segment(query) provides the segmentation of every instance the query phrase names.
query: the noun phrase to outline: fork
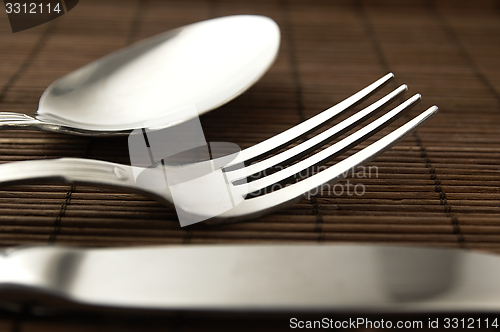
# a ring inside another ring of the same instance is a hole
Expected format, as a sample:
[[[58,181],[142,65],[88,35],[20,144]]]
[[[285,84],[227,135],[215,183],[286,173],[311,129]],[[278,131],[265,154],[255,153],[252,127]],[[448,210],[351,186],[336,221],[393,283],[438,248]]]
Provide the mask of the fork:
[[[341,180],[357,167],[369,162],[385,151],[389,149],[423,124],[438,112],[438,106],[433,106],[387,135],[345,159],[309,177],[290,183],[290,179],[296,179],[303,171],[319,166],[325,166],[328,161],[337,157],[379,131],[416,104],[421,98],[420,94],[414,95],[374,121],[346,137],[315,153],[315,151],[357,126],[365,120],[398,98],[407,91],[407,86],[403,85],[351,116],[328,129],[283,151],[282,150],[334,120],[375,93],[395,76],[390,73],[336,105],[313,117],[289,129],[262,142],[241,151],[234,160],[222,168],[230,189],[246,198],[232,208],[208,221],[213,224],[229,221],[238,221],[252,219],[270,213],[302,199],[305,195],[327,183],[333,184]],[[137,183],[133,175],[138,172],[137,167],[96,160],[75,158],[63,158],[50,160],[21,161],[0,165],[0,185],[37,182],[50,183],[81,184],[118,187],[124,190],[141,193],[167,205],[175,203],[168,186],[156,186],[157,182],[165,182],[164,171],[175,166],[158,163],[155,168],[150,168],[150,176],[147,183]],[[181,202],[176,198],[175,207],[190,213],[200,213],[191,196],[185,196]],[[275,170],[250,182],[242,181],[268,170]],[[278,186],[277,190],[269,189]],[[246,166],[236,167],[242,164]]]

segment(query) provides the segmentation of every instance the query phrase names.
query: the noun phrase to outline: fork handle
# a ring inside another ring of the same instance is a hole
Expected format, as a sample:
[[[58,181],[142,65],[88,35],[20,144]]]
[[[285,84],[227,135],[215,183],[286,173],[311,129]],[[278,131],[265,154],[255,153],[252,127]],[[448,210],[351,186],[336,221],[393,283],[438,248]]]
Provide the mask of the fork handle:
[[[0,185],[32,183],[36,182],[42,183],[83,184],[102,186],[111,186],[125,188],[129,191],[138,191],[142,193],[150,194],[145,187],[137,185],[134,176],[133,168],[129,166],[108,162],[95,160],[76,158],[60,158],[62,159],[39,160],[12,162],[0,165]]]

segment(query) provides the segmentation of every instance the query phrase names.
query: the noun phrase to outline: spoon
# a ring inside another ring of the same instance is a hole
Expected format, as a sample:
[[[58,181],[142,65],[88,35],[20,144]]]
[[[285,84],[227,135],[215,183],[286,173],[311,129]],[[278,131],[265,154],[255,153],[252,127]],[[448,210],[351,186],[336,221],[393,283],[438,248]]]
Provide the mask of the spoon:
[[[193,118],[192,108],[199,116],[232,100],[253,85],[267,70],[276,58],[280,39],[279,26],[271,19],[263,16],[237,15],[212,19],[192,24],[157,35],[108,55],[58,79],[45,90],[40,99],[38,110],[34,116],[0,111],[0,129],[17,129],[40,130],[90,136],[127,135],[135,129],[145,128],[154,129],[164,129],[187,121]]]

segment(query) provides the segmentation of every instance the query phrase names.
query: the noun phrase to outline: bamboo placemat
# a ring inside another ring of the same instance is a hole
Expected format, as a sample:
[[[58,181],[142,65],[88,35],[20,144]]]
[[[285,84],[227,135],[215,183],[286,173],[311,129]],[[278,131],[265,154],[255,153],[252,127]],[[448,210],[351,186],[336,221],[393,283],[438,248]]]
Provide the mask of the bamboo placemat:
[[[15,34],[11,33],[6,15],[0,19],[0,111],[34,113],[42,91],[58,77],[133,42],[170,29],[209,18],[234,14],[260,14],[273,18],[281,28],[282,42],[278,58],[267,74],[247,92],[228,104],[200,118],[208,141],[228,141],[245,148],[274,135],[332,106],[390,71],[397,77],[383,93],[405,82],[410,87],[406,98],[419,91],[423,96],[422,102],[407,114],[359,147],[365,146],[434,104],[440,107],[439,114],[417,132],[369,164],[377,173],[367,177],[351,177],[340,183],[345,190],[316,195],[279,212],[249,222],[216,226],[201,224],[180,228],[174,210],[139,195],[83,186],[23,185],[0,188],[0,247],[27,244],[48,244],[109,247],[164,244],[322,242],[363,242],[455,247],[500,252],[500,7],[496,1],[419,1],[405,2],[388,0],[366,1],[181,1],[131,0],[109,1],[85,0],[66,15],[47,24]],[[127,138],[89,138],[42,132],[20,131],[0,131],[0,162],[61,157],[83,157],[129,164]],[[16,324],[6,317],[5,329],[41,331],[45,325],[31,324],[26,319]],[[68,326],[49,323],[48,331],[65,330]],[[363,194],[347,194],[347,188],[356,186]]]

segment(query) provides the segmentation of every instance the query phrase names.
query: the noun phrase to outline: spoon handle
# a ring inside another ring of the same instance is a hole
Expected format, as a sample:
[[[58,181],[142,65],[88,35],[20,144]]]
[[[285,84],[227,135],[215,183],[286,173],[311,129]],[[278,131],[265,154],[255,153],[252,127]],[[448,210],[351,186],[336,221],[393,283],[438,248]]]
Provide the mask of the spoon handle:
[[[130,191],[139,192],[150,196],[155,194],[148,191],[146,187],[137,185],[134,176],[134,168],[129,166],[108,162],[95,160],[76,158],[62,158],[58,159],[39,160],[12,162],[0,165],[0,186],[13,184],[36,183],[42,183],[83,184],[87,184],[99,186],[126,188],[126,191]]]
[[[61,132],[73,134],[79,134],[71,128],[66,127],[59,125],[46,122],[37,119],[29,115],[20,113],[6,112],[0,112],[0,130],[35,130],[40,131]]]
[[[67,125],[53,123],[44,119],[40,120],[26,114],[9,112],[0,112],[0,130],[10,130],[14,129],[21,130],[32,130],[45,131],[83,136],[120,136],[129,135],[131,131],[127,129],[123,130],[119,130],[95,129],[96,130],[78,128]]]
[[[19,113],[7,112],[0,112],[0,128],[5,127],[9,127],[7,129],[40,129],[39,125],[43,123],[42,122],[28,115]]]

